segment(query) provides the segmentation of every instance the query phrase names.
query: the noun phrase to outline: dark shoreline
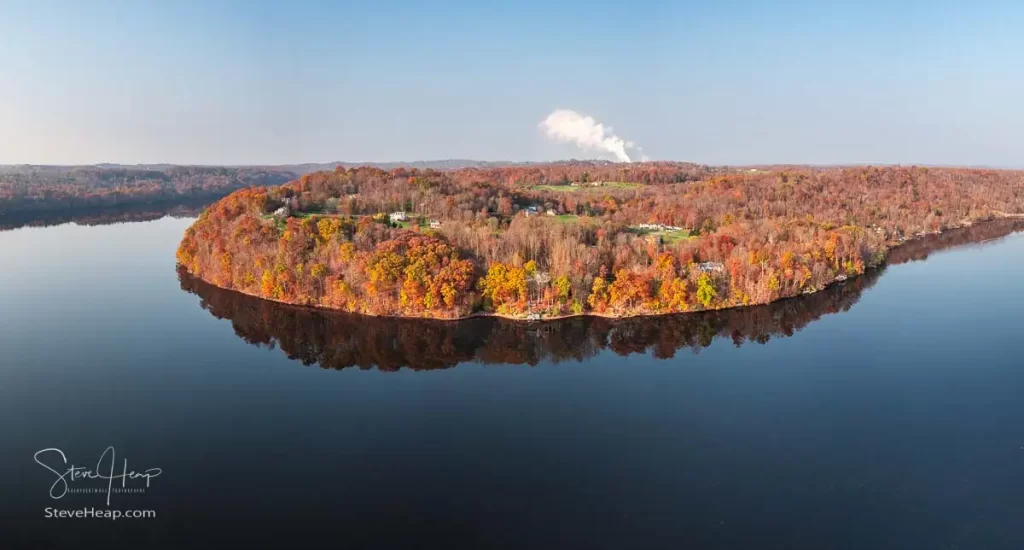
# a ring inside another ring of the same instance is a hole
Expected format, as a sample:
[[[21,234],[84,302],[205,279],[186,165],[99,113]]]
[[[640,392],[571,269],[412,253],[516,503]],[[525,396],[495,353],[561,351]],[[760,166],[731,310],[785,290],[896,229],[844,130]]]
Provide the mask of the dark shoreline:
[[[1005,220],[963,228],[905,242],[891,254],[888,262],[861,275],[817,292],[758,305],[706,311],[623,318],[579,316],[544,322],[530,322],[487,315],[458,321],[427,318],[386,318],[277,302],[218,287],[194,277],[179,266],[178,273],[181,289],[200,298],[200,307],[219,319],[229,321],[236,335],[250,345],[281,350],[289,359],[331,370],[354,368],[391,372],[406,369],[417,371],[444,369],[467,363],[491,365],[537,365],[543,363],[580,362],[606,351],[625,356],[643,352],[661,360],[674,357],[684,349],[696,354],[721,338],[738,347],[744,344],[764,344],[774,339],[787,338],[828,315],[849,311],[883,275],[888,266],[921,260],[936,252],[989,241],[1024,229],[1024,220]]]
[[[211,294],[210,290],[201,291],[202,286],[245,301],[254,301],[246,307],[256,307],[260,302],[279,311],[299,315],[337,316],[367,323],[393,323],[430,324],[455,326],[476,320],[494,320],[526,327],[552,326],[577,320],[590,320],[613,324],[677,318],[697,319],[710,315],[734,315],[774,307],[783,309],[789,306],[799,306],[815,300],[828,300],[823,295],[843,292],[846,287],[870,285],[879,278],[888,266],[925,259],[933,253],[958,247],[973,245],[1008,236],[1024,229],[1024,218],[1001,217],[909,239],[889,249],[883,263],[868,268],[859,276],[832,283],[814,292],[782,298],[766,303],[697,310],[629,315],[604,315],[588,312],[530,321],[519,317],[490,313],[476,313],[458,318],[433,318],[429,316],[394,315],[373,315],[330,308],[304,305],[269,299],[236,290],[222,288],[194,276],[181,265],[177,266],[181,288],[189,292]]]
[[[993,219],[966,223],[959,226],[941,231],[912,237],[889,248],[880,264],[866,267],[864,273],[843,279],[836,279],[819,289],[762,303],[681,312],[677,311],[669,312],[640,313],[624,315],[608,315],[589,311],[578,314],[566,314],[529,319],[522,315],[513,316],[491,312],[478,312],[456,317],[443,317],[408,315],[378,315],[318,306],[303,305],[264,297],[238,290],[221,287],[188,272],[184,266],[178,265],[179,272],[184,271],[188,276],[225,291],[301,310],[341,313],[377,319],[400,319],[450,322],[481,318],[496,318],[529,323],[542,323],[582,317],[609,319],[629,319],[678,315],[686,315],[760,307],[815,295],[828,289],[866,276],[873,271],[881,271],[886,266],[922,259],[931,253],[953,247],[974,244],[1001,237],[1024,230],[1024,219],[1014,215],[1004,215]]]

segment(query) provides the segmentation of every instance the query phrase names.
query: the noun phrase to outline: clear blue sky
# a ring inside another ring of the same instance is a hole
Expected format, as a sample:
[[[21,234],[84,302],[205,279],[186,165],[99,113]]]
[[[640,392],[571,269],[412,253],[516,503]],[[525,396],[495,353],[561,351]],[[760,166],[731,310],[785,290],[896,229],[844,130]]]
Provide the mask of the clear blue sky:
[[[536,124],[555,108],[569,108],[593,116],[640,145],[651,158],[718,163],[907,163],[1024,166],[1024,7],[1014,2],[959,1],[626,2],[527,0],[503,3],[442,1],[230,2],[224,1],[0,2],[0,163],[275,163],[436,159],[535,160],[593,156],[545,139]]]

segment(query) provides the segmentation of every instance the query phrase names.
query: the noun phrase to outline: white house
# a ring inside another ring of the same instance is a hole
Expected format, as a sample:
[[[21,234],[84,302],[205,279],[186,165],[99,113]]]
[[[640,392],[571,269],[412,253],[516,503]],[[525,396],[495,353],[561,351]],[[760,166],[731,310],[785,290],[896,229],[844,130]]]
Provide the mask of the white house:
[[[524,211],[525,216],[527,216],[527,217],[536,215],[540,212],[536,206],[528,206]]]
[[[716,272],[722,272],[724,268],[723,264],[718,262],[704,262],[697,265],[699,271],[707,273]]]
[[[551,216],[556,216],[557,214],[553,209],[549,209],[546,211],[546,215]]]
[[[650,231],[679,231],[683,228],[676,226],[671,226],[662,224],[652,223],[643,223],[631,227],[641,230]]]
[[[390,214],[390,220],[393,222],[407,221],[408,217],[406,211],[397,211]]]
[[[429,224],[431,229],[437,229],[441,227],[441,222],[438,220],[430,220]]]
[[[274,211],[273,215],[277,217],[287,217],[291,214],[288,206],[283,206]]]

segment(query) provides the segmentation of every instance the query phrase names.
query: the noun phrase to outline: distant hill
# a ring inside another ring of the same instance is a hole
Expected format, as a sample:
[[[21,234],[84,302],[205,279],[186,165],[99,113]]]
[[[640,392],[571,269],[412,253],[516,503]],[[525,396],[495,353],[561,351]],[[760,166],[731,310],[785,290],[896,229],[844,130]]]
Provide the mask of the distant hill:
[[[397,168],[420,169],[453,170],[468,168],[489,168],[509,166],[554,165],[584,163],[597,165],[614,164],[610,161],[594,160],[568,160],[549,162],[483,161],[467,159],[440,159],[432,160],[378,162],[360,162],[338,161],[319,163],[309,163],[270,165],[197,165],[161,163],[155,164],[131,164],[101,163],[90,165],[31,165],[27,164],[7,165],[0,165],[0,173],[37,173],[58,174],[86,170],[130,170],[167,171],[174,168],[190,167],[199,168],[256,168],[281,172],[291,172],[298,175],[327,170],[333,170],[339,166],[347,168],[362,166],[371,166],[386,170]]]
[[[228,167],[149,165],[126,166],[108,164],[87,166],[34,166],[30,165],[0,166],[0,217],[19,212],[80,212],[115,206],[194,203],[203,200],[211,201],[245,187],[281,184],[298,178],[301,174],[288,170],[280,170],[263,167]]]
[[[351,162],[339,161],[324,163],[310,163],[266,166],[266,168],[296,172],[302,174],[334,169],[339,166],[350,168],[361,166],[370,166],[386,170],[398,168],[417,169],[453,170],[468,168],[490,168],[512,166],[550,165],[571,164],[582,162],[590,164],[613,164],[609,161],[596,161],[588,160],[584,161],[572,160],[548,162],[483,161],[466,159],[442,159],[440,160],[404,161],[384,162]]]

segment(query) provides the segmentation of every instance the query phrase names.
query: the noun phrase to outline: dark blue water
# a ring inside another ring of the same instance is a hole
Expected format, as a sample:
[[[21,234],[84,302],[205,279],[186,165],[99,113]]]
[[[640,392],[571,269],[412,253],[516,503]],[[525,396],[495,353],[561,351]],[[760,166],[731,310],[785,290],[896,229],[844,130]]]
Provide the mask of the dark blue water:
[[[166,218],[158,221],[90,227],[67,225],[0,232],[0,433],[0,548],[123,548],[338,547],[779,548],[1024,548],[1024,234],[930,254],[811,297],[762,308],[712,314],[614,322],[594,319],[527,325],[490,319],[453,323],[364,319],[279,306],[215,289],[177,274],[172,254],[189,220]],[[162,468],[145,494],[113,494],[111,509],[155,509],[156,520],[46,519],[44,508],[106,507],[104,494],[70,494],[56,501],[47,494],[56,477],[32,459],[40,448],[61,448],[72,463],[94,464],[108,445],[133,469]]]

